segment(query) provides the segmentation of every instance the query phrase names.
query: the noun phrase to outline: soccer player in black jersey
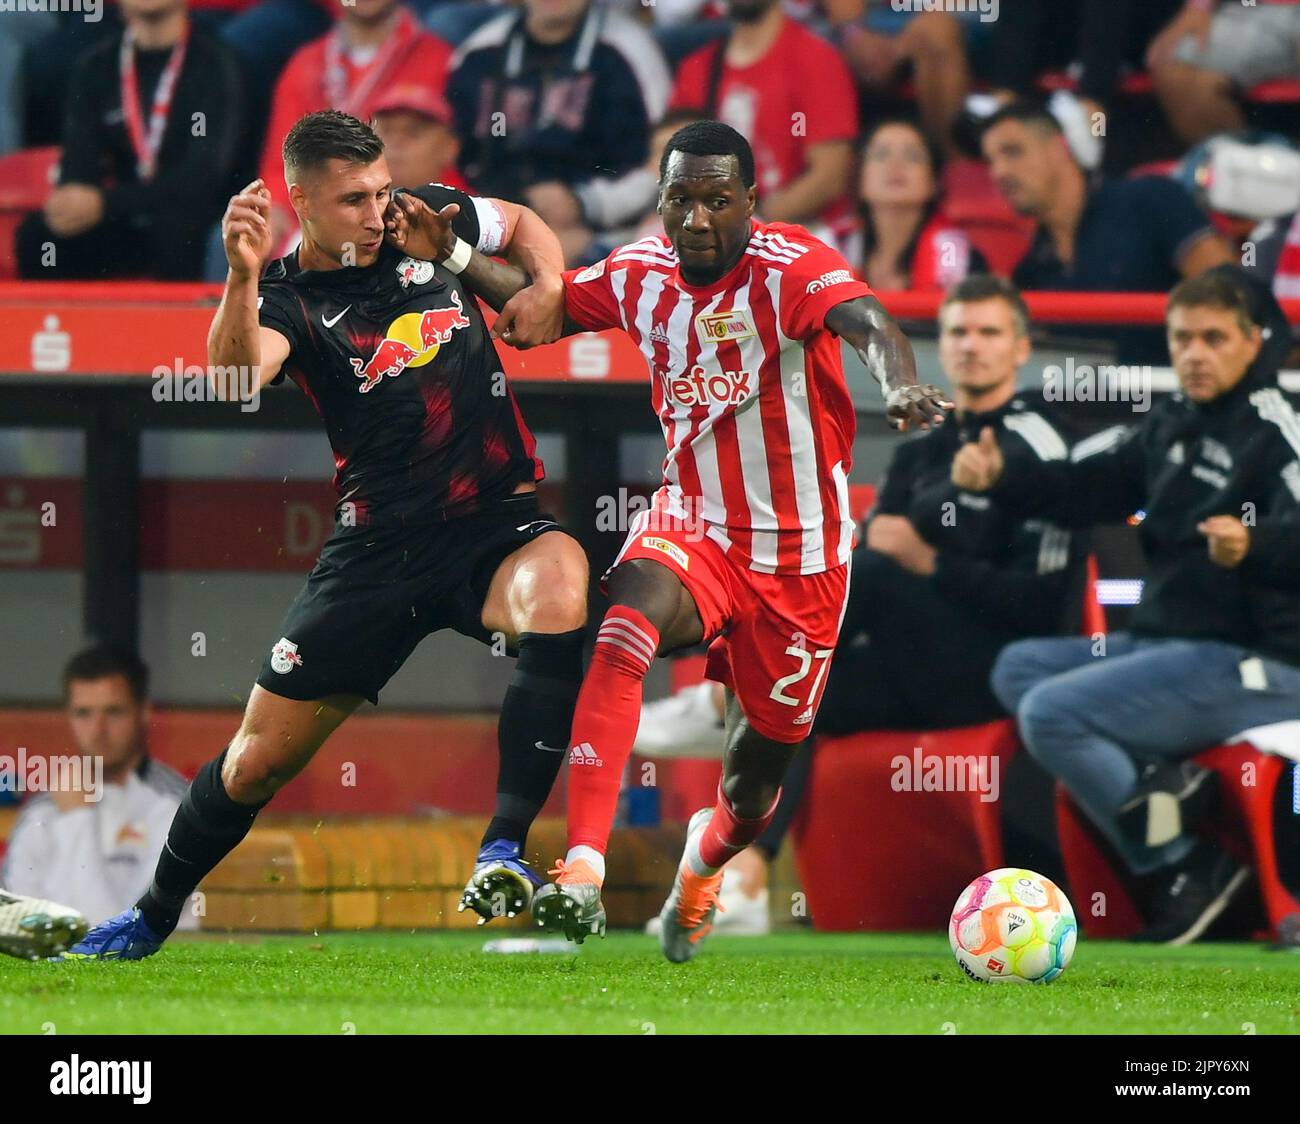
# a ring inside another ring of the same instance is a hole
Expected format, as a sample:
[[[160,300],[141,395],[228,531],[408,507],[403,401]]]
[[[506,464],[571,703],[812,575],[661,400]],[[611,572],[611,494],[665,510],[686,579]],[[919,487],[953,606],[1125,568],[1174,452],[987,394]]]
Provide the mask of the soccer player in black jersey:
[[[329,109],[303,117],[284,141],[285,175],[303,233],[300,248],[262,270],[271,248],[268,192],[258,180],[232,199],[222,224],[229,274],[208,338],[211,368],[252,368],[259,388],[288,377],[308,395],[325,422],[336,461],[336,528],[288,613],[248,699],[242,724],[227,748],[198,772],[177,812],[151,887],[134,907],[94,928],[67,957],[136,959],[153,953],[174,929],[185,900],[207,873],[246,835],[257,813],[364,699],[372,701],[425,635],[447,627],[490,644],[496,635],[519,657],[500,714],[497,805],[461,903],[486,919],[526,908],[540,880],[521,860],[527,830],[547,797],[567,749],[581,666],[588,573],[582,548],[539,509],[534,488],[543,471],[475,299],[457,277],[473,248],[490,255],[505,251],[543,286],[558,285],[562,259],[556,237],[526,208],[429,184],[398,205],[378,137],[359,120]],[[520,344],[556,338],[559,328],[533,313],[544,303],[508,305],[501,321]],[[413,256],[432,230],[455,249],[443,264]]]

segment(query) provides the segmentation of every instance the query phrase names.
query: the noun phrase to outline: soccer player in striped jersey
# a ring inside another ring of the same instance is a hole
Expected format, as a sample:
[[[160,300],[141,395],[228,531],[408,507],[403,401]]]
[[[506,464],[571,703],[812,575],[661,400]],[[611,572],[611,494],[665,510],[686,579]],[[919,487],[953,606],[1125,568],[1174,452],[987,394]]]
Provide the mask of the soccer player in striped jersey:
[[[913,354],[907,340],[841,256],[797,225],[757,222],[753,153],[740,133],[714,120],[688,124],[671,138],[662,158],[659,207],[667,234],[623,246],[593,266],[564,274],[563,303],[553,300],[565,332],[621,328],[638,344],[650,367],[652,398],[669,448],[652,508],[638,516],[606,581],[611,600],[578,701],[570,744],[568,852],[533,902],[537,922],[579,941],[605,927],[600,892],[620,779],[637,732],[644,676],[656,655],[710,640],[710,674],[728,687],[728,718],[723,775],[715,806],[692,817],[684,856],[663,915],[663,949],[672,961],[688,960],[711,924],[723,864],[762,830],[774,807],[788,760],[813,720],[843,614],[852,530],[846,494],[856,416],[842,370],[840,337],[849,341],[884,387],[890,421],[899,429],[937,425],[951,406],[934,386],[917,386]],[[527,283],[521,272],[475,255],[463,277],[497,307]],[[507,316],[493,330],[512,343],[513,326]]]

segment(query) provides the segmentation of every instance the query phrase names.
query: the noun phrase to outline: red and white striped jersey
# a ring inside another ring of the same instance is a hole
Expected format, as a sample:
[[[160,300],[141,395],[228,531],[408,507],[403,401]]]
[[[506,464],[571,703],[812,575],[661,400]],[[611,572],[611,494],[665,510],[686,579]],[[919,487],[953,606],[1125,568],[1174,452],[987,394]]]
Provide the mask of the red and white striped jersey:
[[[823,324],[833,305],[870,293],[839,254],[798,225],[754,222],[745,254],[732,270],[708,288],[691,286],[680,275],[676,254],[665,236],[649,237],[616,249],[603,262],[564,274],[566,310],[572,321],[589,330],[624,328],[645,356],[652,376],[652,398],[668,448],[656,510],[694,521],[732,557],[753,570],[780,574],[816,574],[849,561],[852,530],[847,494],[856,416],[842,370],[840,342]]]

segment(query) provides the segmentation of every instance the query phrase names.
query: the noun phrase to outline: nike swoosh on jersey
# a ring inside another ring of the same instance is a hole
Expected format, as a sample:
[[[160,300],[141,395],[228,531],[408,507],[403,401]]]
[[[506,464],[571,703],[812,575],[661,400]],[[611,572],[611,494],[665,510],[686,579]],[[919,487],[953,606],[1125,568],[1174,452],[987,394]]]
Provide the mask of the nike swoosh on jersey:
[[[322,322],[326,328],[332,328],[352,306],[348,305],[332,319],[328,318],[322,313]]]
[[[534,743],[538,749],[548,752],[560,754],[565,753],[568,747],[552,747],[544,745],[540,740]]]

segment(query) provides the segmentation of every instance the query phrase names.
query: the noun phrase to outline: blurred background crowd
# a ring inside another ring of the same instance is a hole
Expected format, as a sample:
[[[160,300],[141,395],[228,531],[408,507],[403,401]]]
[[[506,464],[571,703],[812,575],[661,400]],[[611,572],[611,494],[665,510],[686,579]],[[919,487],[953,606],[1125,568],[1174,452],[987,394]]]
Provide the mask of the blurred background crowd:
[[[836,244],[875,289],[940,290],[985,269],[1032,289],[1166,291],[1183,276],[1240,256],[1284,297],[1300,294],[1300,116],[1300,2],[1229,0],[973,0],[943,4],[905,0],[374,0],[118,0],[98,13],[6,12],[0,55],[0,155],[10,185],[29,183],[40,202],[1,229],[0,272],[35,278],[223,279],[225,262],[214,230],[230,193],[260,175],[274,194],[278,249],[291,249],[296,235],[278,152],[289,127],[302,114],[332,105],[377,123],[396,183],[439,180],[530,205],[560,233],[570,265],[587,264],[636,233],[653,231],[657,153],[673,129],[698,116],[716,116],[740,130],[756,149],[760,218],[801,223]]]

